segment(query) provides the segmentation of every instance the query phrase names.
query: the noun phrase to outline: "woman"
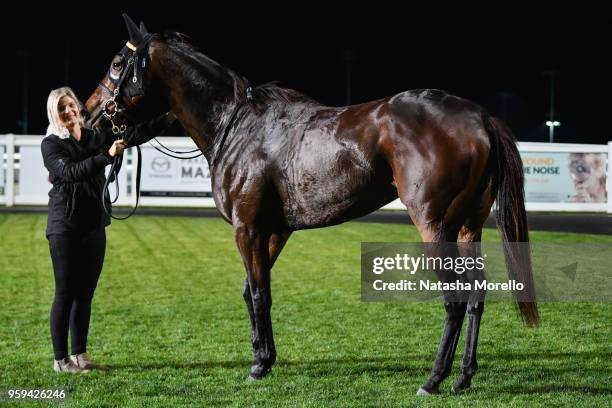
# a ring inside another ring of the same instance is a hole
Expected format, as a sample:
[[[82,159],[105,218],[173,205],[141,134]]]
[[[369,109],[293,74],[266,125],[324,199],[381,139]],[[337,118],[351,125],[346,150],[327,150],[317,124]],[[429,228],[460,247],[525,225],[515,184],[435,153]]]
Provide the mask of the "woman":
[[[81,115],[82,105],[69,87],[63,87],[50,92],[47,103],[49,126],[41,147],[44,163],[49,172],[49,179],[53,186],[49,193],[47,234],[55,279],[55,295],[50,315],[50,325],[54,357],[54,370],[59,372],[80,373],[88,371],[96,366],[87,353],[87,340],[92,300],[103,263],[106,245],[105,227],[110,224],[110,218],[102,208],[102,192],[105,179],[104,169],[118,156],[122,155],[125,148],[141,144],[164,131],[176,119],[170,112],[148,122],[127,129],[120,140],[115,140],[112,134],[93,131],[84,127],[84,123]],[[68,358],[68,331],[71,335],[72,358]]]

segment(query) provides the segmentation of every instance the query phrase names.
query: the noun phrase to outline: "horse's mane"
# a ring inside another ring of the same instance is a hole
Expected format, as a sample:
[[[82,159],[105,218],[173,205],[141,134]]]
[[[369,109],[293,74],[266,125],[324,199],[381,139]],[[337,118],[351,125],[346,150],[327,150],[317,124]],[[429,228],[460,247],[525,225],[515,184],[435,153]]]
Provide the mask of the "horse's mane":
[[[184,34],[172,31],[164,31],[153,36],[154,39],[159,40],[167,45],[174,51],[180,55],[184,56],[193,61],[215,76],[217,80],[221,81],[229,85],[233,86],[235,99],[251,106],[258,111],[265,110],[270,104],[277,103],[295,103],[302,102],[311,103],[316,101],[295,90],[281,87],[275,82],[271,82],[252,87],[247,79],[228,68],[224,67],[201,52],[197,47],[193,45],[190,37]],[[187,74],[192,76],[195,82],[199,81],[194,71],[186,71]],[[247,90],[251,88],[249,93],[251,97],[247,99]]]

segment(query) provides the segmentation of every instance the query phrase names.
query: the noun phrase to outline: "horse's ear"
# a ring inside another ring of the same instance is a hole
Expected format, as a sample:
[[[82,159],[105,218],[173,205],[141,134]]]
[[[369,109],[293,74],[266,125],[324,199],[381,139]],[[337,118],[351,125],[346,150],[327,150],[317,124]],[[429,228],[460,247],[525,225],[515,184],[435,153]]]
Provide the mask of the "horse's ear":
[[[144,36],[145,36],[149,33],[143,21],[141,21],[140,24],[140,33]]]
[[[128,15],[124,13],[123,15],[129,35],[131,43],[136,46],[143,40],[143,36],[140,31],[139,29],[133,21]]]

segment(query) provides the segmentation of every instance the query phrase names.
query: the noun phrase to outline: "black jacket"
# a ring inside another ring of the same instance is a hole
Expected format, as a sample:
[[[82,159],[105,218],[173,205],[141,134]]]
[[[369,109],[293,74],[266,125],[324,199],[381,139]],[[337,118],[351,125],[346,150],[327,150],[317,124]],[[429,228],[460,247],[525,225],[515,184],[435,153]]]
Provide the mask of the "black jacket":
[[[83,233],[110,225],[110,217],[103,211],[101,199],[105,177],[104,168],[112,162],[107,152],[117,137],[109,132],[96,132],[82,127],[81,139],[77,141],[73,136],[63,139],[55,135],[49,135],[42,140],[41,149],[45,167],[49,172],[49,181],[54,185],[49,192],[48,219],[46,235],[68,233]],[[127,129],[122,136],[128,147],[139,145],[162,133],[169,126],[165,114],[155,119]],[[108,194],[106,198],[108,204]]]

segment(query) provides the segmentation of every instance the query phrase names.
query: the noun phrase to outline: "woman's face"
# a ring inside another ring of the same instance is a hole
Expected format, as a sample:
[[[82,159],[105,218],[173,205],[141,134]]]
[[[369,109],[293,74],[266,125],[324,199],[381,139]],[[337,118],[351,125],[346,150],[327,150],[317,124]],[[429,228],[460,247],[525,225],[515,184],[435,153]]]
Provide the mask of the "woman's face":
[[[67,96],[63,96],[60,100],[58,107],[60,120],[61,120],[66,128],[71,128],[78,124],[80,119],[80,113],[79,108],[76,102],[71,97]]]

